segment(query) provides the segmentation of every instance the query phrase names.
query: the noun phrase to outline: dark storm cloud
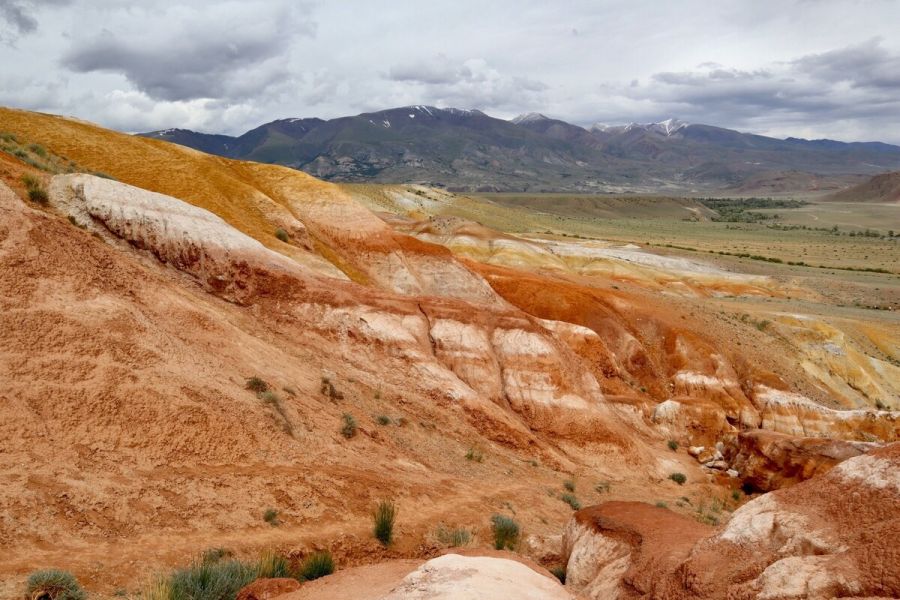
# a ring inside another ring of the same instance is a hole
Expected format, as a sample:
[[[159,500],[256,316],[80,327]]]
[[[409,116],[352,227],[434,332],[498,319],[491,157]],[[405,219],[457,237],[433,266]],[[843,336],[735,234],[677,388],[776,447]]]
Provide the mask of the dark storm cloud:
[[[717,64],[705,64],[692,71],[662,72],[652,75],[649,83],[629,92],[633,98],[649,100],[692,120],[711,119],[740,124],[770,121],[788,117],[796,122],[807,123],[826,122],[837,119],[881,119],[885,122],[893,122],[900,113],[900,55],[884,48],[879,38],[864,43],[777,63],[752,71],[726,68]]]
[[[177,101],[207,98],[241,100],[261,93],[272,84],[287,79],[289,74],[283,59],[294,36],[310,36],[314,31],[313,24],[296,18],[291,10],[285,8],[269,14],[232,14],[230,19],[219,20],[213,15],[196,14],[194,18],[175,23],[167,31],[149,32],[144,36],[125,36],[106,30],[91,38],[76,43],[61,59],[66,68],[83,73],[98,71],[121,74],[139,90],[156,100]]]

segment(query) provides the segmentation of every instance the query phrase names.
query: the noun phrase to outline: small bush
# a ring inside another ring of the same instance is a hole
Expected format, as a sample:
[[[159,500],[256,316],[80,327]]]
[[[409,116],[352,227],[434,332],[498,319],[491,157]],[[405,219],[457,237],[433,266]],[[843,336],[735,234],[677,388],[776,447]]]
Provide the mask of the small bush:
[[[149,600],[230,600],[236,597],[239,590],[258,578],[258,566],[235,560],[226,560],[213,563],[196,562],[188,567],[177,570],[167,579],[161,578],[153,584],[149,593],[144,596]]]
[[[662,501],[657,501],[655,505],[656,507],[663,508],[667,508],[668,506],[666,502]]]
[[[560,496],[560,498],[562,501],[570,505],[573,510],[581,510],[581,505],[573,493],[565,493]]]
[[[565,585],[566,579],[566,568],[563,566],[557,566],[550,569],[550,572],[559,580],[561,584]]]
[[[669,440],[667,443],[668,448],[673,451],[677,451],[679,444],[674,440]]]
[[[677,472],[670,474],[669,479],[670,479],[680,485],[683,485],[687,481],[687,477],[682,473]]]
[[[43,205],[47,204],[49,201],[49,197],[46,191],[41,188],[36,189],[28,189],[28,194],[29,200],[35,203]]]
[[[733,490],[731,495],[733,500],[735,501],[739,501],[742,495],[740,490],[734,489],[736,490]]]
[[[300,567],[300,577],[304,580],[314,580],[332,574],[335,569],[334,561],[330,552],[326,551],[316,552],[306,557]]]
[[[275,232],[276,238],[285,243],[288,243],[290,239],[288,234],[283,228],[278,228]]]
[[[46,149],[41,146],[37,144],[31,144],[27,147],[32,153],[43,158],[47,158],[47,153]]]
[[[374,527],[373,534],[384,546],[388,546],[393,540],[393,530],[397,512],[396,504],[392,501],[382,500],[378,505],[373,513]]]
[[[280,397],[274,392],[270,391],[265,391],[258,394],[259,399],[266,403],[274,405],[279,405],[281,401]]]
[[[263,520],[273,526],[278,526],[280,523],[279,517],[278,519],[279,514],[277,510],[273,508],[269,508],[265,510],[263,516]]]
[[[340,432],[347,439],[351,439],[358,433],[358,426],[356,421],[352,414],[344,413],[342,417],[342,426]]]
[[[343,393],[336,388],[329,378],[323,376],[322,380],[322,384],[319,392],[333,400],[342,400],[344,397]]]
[[[379,415],[376,419],[377,424],[384,426],[391,425],[392,421],[390,417],[386,415]]]
[[[295,576],[289,561],[285,556],[269,551],[262,554],[257,564],[257,578],[286,578]]]
[[[28,577],[26,585],[26,595],[29,600],[85,600],[87,596],[75,577],[70,572],[54,569],[35,571]]]
[[[441,543],[449,547],[463,547],[468,545],[471,541],[472,537],[470,531],[466,529],[457,527],[455,528],[447,528],[442,525],[436,531],[436,537]]]
[[[254,376],[247,379],[245,388],[258,394],[269,391],[269,384],[265,381],[258,377]]]
[[[596,492],[601,493],[609,493],[611,489],[611,483],[607,481],[601,481],[594,488]]]
[[[520,530],[518,523],[511,518],[503,515],[493,515],[491,519],[493,539],[495,549],[500,550],[506,549],[513,550],[517,545],[519,540]]]
[[[563,484],[563,486],[566,490],[570,492],[574,492],[575,490],[575,482],[572,480],[566,480]]]
[[[465,456],[466,459],[470,461],[479,462],[479,463],[483,462],[483,453],[479,450],[473,447],[469,448]]]

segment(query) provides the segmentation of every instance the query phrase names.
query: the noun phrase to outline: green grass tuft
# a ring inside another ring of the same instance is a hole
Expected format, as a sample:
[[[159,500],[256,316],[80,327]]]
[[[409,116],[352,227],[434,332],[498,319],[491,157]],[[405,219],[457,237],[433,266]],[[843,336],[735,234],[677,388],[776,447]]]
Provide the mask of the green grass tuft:
[[[683,473],[677,472],[669,475],[669,479],[679,484],[682,485],[687,481],[687,477]]]
[[[570,493],[565,493],[560,496],[560,498],[562,501],[570,505],[573,510],[581,510],[581,505],[574,494]]]
[[[258,394],[269,391],[269,384],[265,381],[257,376],[253,376],[246,380],[246,389],[254,392]]]
[[[300,567],[300,577],[304,580],[310,581],[332,574],[335,569],[334,561],[330,552],[326,551],[312,553],[306,557]]]
[[[263,516],[263,520],[273,526],[277,526],[280,525],[279,514],[277,510],[273,508],[269,508],[264,511]]]
[[[495,550],[501,550],[505,549],[513,550],[517,547],[519,539],[520,531],[519,525],[516,521],[509,517],[502,515],[494,514],[491,519],[491,524]]]
[[[287,243],[291,240],[288,234],[283,228],[278,228],[275,232],[275,237],[285,243]]]
[[[356,421],[352,414],[344,413],[342,417],[342,426],[340,432],[347,439],[351,439],[358,433],[358,426]]]
[[[393,539],[393,531],[397,513],[397,507],[393,501],[385,500],[381,500],[373,513],[374,528],[373,531],[374,536],[385,546],[391,545]]]
[[[56,569],[47,569],[34,572],[28,577],[26,585],[26,598],[37,600],[86,600],[87,596],[75,577],[69,572]]]
[[[464,528],[457,527],[453,528],[448,528],[442,525],[436,530],[435,534],[439,542],[444,545],[450,547],[462,547],[467,546],[471,543],[472,535],[470,531]]]
[[[676,452],[679,446],[678,442],[674,440],[668,440],[667,445],[669,449]]]

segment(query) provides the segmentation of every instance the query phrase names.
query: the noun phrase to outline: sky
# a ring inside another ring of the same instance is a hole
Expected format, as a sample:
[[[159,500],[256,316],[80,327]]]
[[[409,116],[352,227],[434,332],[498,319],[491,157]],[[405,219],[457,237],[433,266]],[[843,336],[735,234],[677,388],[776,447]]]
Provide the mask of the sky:
[[[276,118],[342,116],[414,104],[477,109],[502,119],[533,111],[581,125],[660,121],[671,117],[768,135],[900,143],[900,0],[755,0],[579,1],[480,0],[380,1],[217,0],[133,2],[114,0],[0,0],[0,105],[71,115],[130,133],[175,127],[235,135]]]

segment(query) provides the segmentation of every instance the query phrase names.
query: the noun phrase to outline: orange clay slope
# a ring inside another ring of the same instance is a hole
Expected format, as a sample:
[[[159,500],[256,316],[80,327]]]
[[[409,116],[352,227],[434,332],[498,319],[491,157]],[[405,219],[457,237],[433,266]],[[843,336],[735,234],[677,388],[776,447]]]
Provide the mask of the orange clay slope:
[[[81,174],[46,176],[50,203],[36,206],[5,185],[0,186],[0,375],[0,580],[14,587],[35,567],[69,567],[94,590],[130,585],[156,568],[178,564],[207,547],[223,545],[237,549],[330,547],[344,565],[434,552],[433,529],[440,522],[471,527],[486,541],[490,513],[509,512],[535,534],[558,534],[571,509],[557,497],[561,480],[575,477],[583,504],[599,500],[595,481],[612,482],[616,499],[653,500],[686,494],[708,497],[737,482],[665,447],[667,440],[712,446],[743,429],[812,430],[827,436],[897,438],[896,420],[886,411],[830,411],[801,396],[799,386],[749,358],[763,354],[731,343],[733,331],[708,326],[707,315],[674,310],[670,299],[637,289],[609,291],[589,282],[458,260],[446,248],[402,235],[331,185],[289,169],[220,159],[164,143],[127,136],[63,118],[0,109],[0,128],[119,181]],[[383,551],[369,536],[371,505],[384,496],[398,499],[402,517],[396,547]],[[266,379],[274,395],[256,395],[244,387],[251,375]],[[3,157],[4,181],[30,170],[15,158]],[[274,529],[260,518],[269,506],[279,511],[284,525]],[[683,488],[666,478],[676,470],[689,476]],[[285,244],[273,236],[279,226],[289,235]]]

